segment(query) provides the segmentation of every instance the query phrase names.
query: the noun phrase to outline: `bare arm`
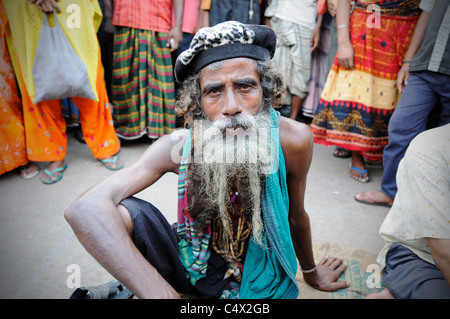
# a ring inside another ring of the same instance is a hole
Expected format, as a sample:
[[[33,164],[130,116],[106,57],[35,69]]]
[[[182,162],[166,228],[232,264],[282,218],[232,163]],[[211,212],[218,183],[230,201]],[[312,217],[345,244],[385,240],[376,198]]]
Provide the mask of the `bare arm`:
[[[424,32],[429,18],[430,13],[423,10],[418,20],[408,49],[404,57],[403,61],[410,61],[414,56],[417,52],[421,44],[423,37]],[[407,83],[409,75],[409,68],[410,64],[408,62],[403,64],[397,76],[397,86],[400,93],[402,93]]]
[[[111,201],[114,205],[118,205],[120,201],[141,191],[154,183],[167,172],[171,172],[178,173],[178,164],[179,162],[178,153],[173,150],[178,146],[183,145],[181,141],[186,137],[185,130],[163,136],[149,147],[134,164],[119,171],[88,191],[78,199],[78,201],[95,194],[96,201],[102,200]]]
[[[338,4],[336,16],[337,33],[338,43],[338,52],[337,50],[338,60],[339,64],[346,68],[351,69],[353,68],[354,56],[354,51],[350,39],[349,31],[350,21],[350,4],[348,0],[338,0]]]
[[[320,35],[323,19],[323,15],[319,15],[317,18],[317,22],[315,27],[313,30],[310,42],[310,46],[311,46],[310,52],[313,52],[319,47],[320,43],[320,39],[321,33]]]
[[[304,207],[304,200],[307,176],[312,158],[313,150],[313,144],[311,132],[307,126],[281,117],[282,127],[281,140],[287,168],[287,183],[289,194],[289,220],[294,248],[302,270],[311,270],[316,266],[313,255],[310,222],[309,217]],[[304,273],[304,278],[307,283],[318,290],[330,291],[348,287],[347,281],[335,282],[346,269],[346,264],[341,264],[343,260],[336,258],[324,258],[319,263],[315,271],[308,273]]]
[[[195,33],[200,29],[204,27],[209,27],[209,10],[205,10],[201,9],[200,12],[198,21],[197,25],[195,29]]]
[[[114,1],[112,0],[104,0],[105,10],[105,17],[104,15],[105,23],[105,27],[104,29],[106,33],[110,34],[114,34],[114,28],[112,23],[113,17],[113,11]]]
[[[171,49],[171,51],[173,51],[179,48],[181,44],[183,39],[183,35],[182,28],[183,22],[184,0],[173,0],[174,15],[175,23],[171,30],[169,31],[168,38],[168,45]]]
[[[166,172],[177,172],[179,157],[179,152],[174,151],[177,146],[184,145],[183,140],[173,139],[168,135],[161,138],[149,147],[136,163],[119,171],[82,195],[67,209],[64,215],[80,242],[93,257],[108,271],[141,298],[174,298],[179,297],[174,290],[144,258],[133,244],[129,234],[132,230],[132,224],[131,219],[125,208],[119,204],[121,200],[130,196],[153,184]]]
[[[441,271],[448,285],[450,286],[450,239],[427,238],[428,243],[430,247],[433,258],[435,262],[436,267]]]
[[[195,29],[195,33],[200,29],[204,27],[209,27],[209,13],[211,6],[211,0],[202,0],[200,6],[200,12],[198,21],[197,25]]]

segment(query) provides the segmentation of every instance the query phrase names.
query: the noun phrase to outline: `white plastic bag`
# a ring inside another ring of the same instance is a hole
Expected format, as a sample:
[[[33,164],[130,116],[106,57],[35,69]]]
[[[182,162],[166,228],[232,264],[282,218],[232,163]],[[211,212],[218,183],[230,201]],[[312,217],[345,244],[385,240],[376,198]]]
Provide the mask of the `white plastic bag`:
[[[36,96],[34,102],[36,104],[42,101],[56,99],[62,99],[76,96],[85,98],[95,100],[96,96],[90,84],[86,66],[76,53],[60,26],[55,12],[53,12],[55,23],[55,27],[50,27],[45,13],[32,70]]]

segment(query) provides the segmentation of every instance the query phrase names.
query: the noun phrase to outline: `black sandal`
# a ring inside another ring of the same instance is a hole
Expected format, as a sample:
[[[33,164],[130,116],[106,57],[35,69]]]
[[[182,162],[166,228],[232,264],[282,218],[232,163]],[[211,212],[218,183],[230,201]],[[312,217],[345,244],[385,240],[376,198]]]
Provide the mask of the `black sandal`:
[[[336,147],[335,152],[334,150],[333,156],[340,158],[350,158],[352,155],[352,151],[348,150],[345,149],[340,147]]]
[[[130,299],[133,297],[133,293],[129,289],[124,286],[117,280],[114,280],[109,282],[102,285],[95,286],[89,287],[81,287],[76,289],[70,297],[69,299]]]

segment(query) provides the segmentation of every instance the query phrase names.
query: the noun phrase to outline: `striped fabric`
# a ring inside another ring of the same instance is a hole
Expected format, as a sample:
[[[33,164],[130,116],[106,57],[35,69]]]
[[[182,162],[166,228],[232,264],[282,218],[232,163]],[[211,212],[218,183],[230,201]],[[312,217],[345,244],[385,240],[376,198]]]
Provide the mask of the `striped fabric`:
[[[309,93],[308,84],[311,74],[311,60],[310,45],[312,29],[289,21],[283,20],[273,17],[270,21],[271,26],[277,34],[277,44],[274,57],[274,61],[280,73],[284,75],[285,84],[288,90],[289,94],[295,95],[303,99]]]
[[[165,134],[171,133],[175,127],[175,93],[173,73],[170,49],[166,48],[168,34],[125,27],[116,27],[114,38],[114,55],[113,66],[112,97],[114,108],[114,118],[117,133],[121,138],[128,139],[138,138],[146,134],[152,138],[157,138]]]
[[[118,26],[122,26],[145,30],[151,30],[161,32],[169,32],[172,26],[172,0],[114,0],[113,21],[113,25]]]
[[[278,162],[272,161],[272,165],[278,165],[278,169],[271,169],[271,174],[267,174],[262,199],[262,209],[265,228],[266,245],[270,249],[263,249],[253,241],[250,241],[246,257],[240,291],[240,298],[250,299],[292,299],[297,297],[299,292],[295,276],[297,271],[297,260],[292,241],[288,219],[289,211],[289,199],[287,186],[285,161],[281,146],[279,132],[280,125],[279,121],[280,113],[271,108],[271,114],[273,122],[273,127],[277,130],[272,130],[275,134],[272,138],[275,147],[278,151]]]
[[[179,247],[180,259],[188,274],[191,284],[195,285],[195,283],[206,275],[207,263],[210,256],[209,245],[209,241],[211,234],[210,226],[208,226],[207,230],[201,237],[194,231],[194,221],[190,215],[186,213],[184,208],[187,207],[186,186],[185,180],[187,165],[191,148],[191,133],[189,133],[184,149],[179,171],[178,186],[178,226],[177,231],[180,238]]]
[[[262,208],[265,227],[265,245],[270,249],[263,249],[251,239],[246,255],[241,286],[234,285],[222,293],[223,298],[263,299],[296,298],[299,292],[296,281],[297,261],[291,237],[288,219],[289,201],[286,180],[286,173],[284,157],[281,148],[279,137],[279,113],[271,109],[271,113],[276,134],[273,138],[274,145],[279,148],[277,165],[279,169],[267,176],[262,201]],[[209,227],[202,238],[194,232],[194,221],[184,209],[187,205],[185,176],[186,176],[186,164],[189,159],[191,148],[191,134],[190,132],[183,151],[183,155],[179,173],[178,194],[178,233],[181,239],[179,245],[180,258],[186,270],[192,284],[206,275],[208,261],[210,254],[209,242],[211,231]]]

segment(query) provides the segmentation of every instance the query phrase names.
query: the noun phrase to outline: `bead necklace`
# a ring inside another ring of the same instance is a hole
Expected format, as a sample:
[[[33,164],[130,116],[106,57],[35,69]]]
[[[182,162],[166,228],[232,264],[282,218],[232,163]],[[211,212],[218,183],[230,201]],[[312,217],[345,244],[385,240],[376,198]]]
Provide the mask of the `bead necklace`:
[[[215,218],[212,223],[212,246],[215,251],[224,258],[228,264],[228,268],[223,279],[229,278],[232,274],[238,283],[241,283],[243,266],[241,262],[241,258],[243,254],[247,239],[249,238],[251,230],[251,224],[246,222],[246,219],[243,213],[243,208],[241,208],[239,212],[239,217],[237,231],[235,235],[231,218],[229,213],[227,210],[227,218],[229,222],[231,231],[228,239],[225,243],[222,239],[223,229],[219,216]],[[238,193],[236,192],[230,194],[232,203],[235,203],[237,199]]]

